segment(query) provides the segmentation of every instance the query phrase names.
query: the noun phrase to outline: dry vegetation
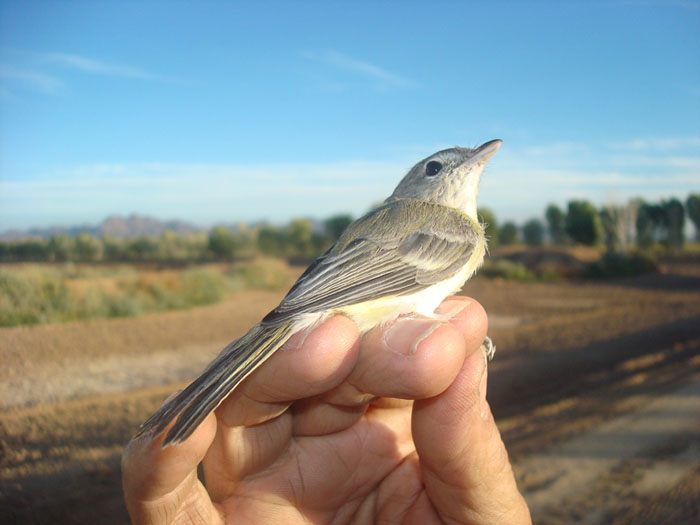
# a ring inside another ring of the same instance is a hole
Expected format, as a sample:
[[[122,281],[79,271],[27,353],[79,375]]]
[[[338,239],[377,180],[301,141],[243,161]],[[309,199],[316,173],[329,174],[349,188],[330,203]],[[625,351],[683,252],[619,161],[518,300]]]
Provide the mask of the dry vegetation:
[[[287,266],[277,259],[258,259],[230,264],[193,265],[182,268],[159,268],[154,265],[109,265],[99,266],[68,264],[17,264],[0,266],[0,326],[58,322],[82,319],[135,316],[145,312],[181,309],[218,302],[229,293],[250,288],[280,290],[289,284],[290,276]]]

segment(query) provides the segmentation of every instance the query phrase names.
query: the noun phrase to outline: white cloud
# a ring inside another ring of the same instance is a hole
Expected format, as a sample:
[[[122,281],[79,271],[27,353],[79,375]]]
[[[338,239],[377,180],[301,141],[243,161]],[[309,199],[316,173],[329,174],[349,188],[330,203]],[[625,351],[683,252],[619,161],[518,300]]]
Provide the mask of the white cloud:
[[[404,167],[381,162],[351,161],[325,164],[292,164],[261,166],[151,163],[145,164],[103,164],[77,167],[67,171],[55,171],[33,180],[0,180],[0,230],[38,225],[96,222],[113,213],[126,214],[134,212],[150,214],[162,218],[180,218],[207,225],[222,221],[249,221],[263,219],[285,222],[291,217],[304,216],[322,218],[338,212],[348,212],[359,215],[367,211],[371,204],[386,197],[404,173]]]
[[[562,142],[556,142],[540,146],[530,146],[523,148],[522,153],[526,155],[542,157],[543,156],[549,157],[556,156],[568,156],[575,155],[590,154],[591,150],[590,146],[588,144],[570,141],[566,141]]]
[[[481,184],[480,203],[493,209],[500,220],[513,219],[520,222],[534,216],[542,216],[547,203],[553,202],[563,206],[570,200],[576,198],[587,199],[597,205],[602,205],[612,198],[621,203],[638,196],[652,201],[674,197],[685,198],[688,193],[696,191],[700,182],[700,141],[695,137],[661,137],[653,139],[620,141],[614,144],[605,143],[559,142],[534,146],[513,146],[506,143],[487,166]]]
[[[0,66],[0,77],[4,81],[13,81],[18,82],[32,89],[51,94],[56,92],[64,86],[63,82],[59,79],[53,76],[29,70],[19,69],[4,66]],[[3,89],[9,94],[9,92],[5,87]]]
[[[150,80],[167,81],[166,77],[148,71],[137,67],[115,64],[83,56],[58,52],[50,52],[38,54],[42,58],[53,63],[70,68],[75,69],[94,74],[112,76]]]
[[[700,137],[664,137],[660,138],[639,138],[623,142],[610,144],[613,149],[625,149],[635,151],[649,150],[654,151],[667,151],[688,148],[700,148]]]
[[[320,52],[312,51],[301,52],[301,54],[304,58],[330,66],[365,78],[371,80],[381,87],[405,88],[415,85],[413,81],[403,76],[394,73],[374,64],[358,59],[349,56],[333,50],[329,50]]]
[[[338,212],[364,213],[370,205],[385,198],[413,163],[423,156],[449,145],[416,145],[403,145],[394,152],[396,162],[350,161],[256,165],[222,164],[123,163],[86,165],[39,174],[31,180],[0,180],[0,229],[37,225],[97,222],[109,214],[147,213],[163,218],[180,218],[206,225],[221,221],[251,221],[261,219],[285,222],[292,217],[303,216],[322,218]],[[513,220],[520,222],[534,216],[541,216],[550,201],[563,206],[572,198],[585,198],[600,206],[613,198],[620,203],[637,196],[653,201],[674,196],[684,199],[689,192],[697,190],[700,179],[700,155],[678,155],[676,151],[636,154],[632,151],[609,148],[596,144],[561,142],[535,147],[506,143],[486,167],[482,180],[479,203],[493,209],[500,221]]]
[[[68,70],[80,71],[88,74],[149,81],[174,82],[171,78],[135,66],[112,63],[80,55],[57,52],[37,52],[7,48],[0,49],[3,54],[2,61],[4,65],[0,66],[0,78],[3,82],[2,93],[3,98],[11,98],[14,87],[27,88],[49,94],[57,93],[67,85],[58,76]],[[10,64],[22,64],[21,68]],[[51,74],[44,72],[50,70]]]

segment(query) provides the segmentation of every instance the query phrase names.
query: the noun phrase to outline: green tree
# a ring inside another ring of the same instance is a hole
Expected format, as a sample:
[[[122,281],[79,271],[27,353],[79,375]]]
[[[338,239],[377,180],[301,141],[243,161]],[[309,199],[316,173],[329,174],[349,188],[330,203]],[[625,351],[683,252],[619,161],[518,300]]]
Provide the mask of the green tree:
[[[636,222],[636,235],[637,245],[642,248],[650,248],[658,239],[664,224],[663,211],[661,206],[647,203],[640,199],[638,202],[638,210]]]
[[[330,238],[324,233],[313,231],[311,238],[311,248],[312,252],[311,255],[315,256],[319,255],[328,249],[332,244]]]
[[[264,254],[269,255],[282,256],[286,254],[288,243],[287,232],[276,226],[270,225],[266,225],[259,228],[257,236],[257,241],[258,249]]]
[[[158,257],[158,245],[157,241],[149,237],[140,237],[138,238],[132,239],[126,243],[125,250],[125,257],[131,260],[156,260]]]
[[[194,232],[187,235],[183,241],[187,260],[188,259],[201,260],[209,257],[209,237],[207,233],[203,232]]]
[[[353,217],[347,214],[343,214],[330,217],[324,221],[324,232],[332,244],[333,243],[338,240],[347,227],[353,222]]]
[[[209,250],[218,258],[224,258],[229,259],[233,257],[234,251],[234,239],[229,229],[224,226],[217,226],[209,233]]]
[[[552,244],[563,244],[566,238],[565,229],[565,223],[566,219],[563,211],[559,207],[554,204],[550,204],[547,208],[545,214]]]
[[[600,217],[597,210],[590,202],[582,200],[569,201],[565,224],[565,233],[575,242],[592,246],[598,244],[602,241],[602,226]]]
[[[162,260],[171,260],[186,259],[187,255],[184,238],[171,230],[164,230],[158,238],[157,240],[158,248],[158,258]]]
[[[696,240],[700,242],[700,193],[698,194],[693,194],[689,195],[686,201],[686,209],[688,216],[693,223],[695,228]]]
[[[238,256],[250,256],[254,254],[255,250],[254,233],[248,225],[240,221],[232,232],[234,244],[234,253]]]
[[[48,250],[47,243],[40,239],[24,239],[10,244],[9,255],[9,260],[22,261],[46,261],[48,258]]]
[[[536,219],[531,219],[524,224],[523,229],[523,237],[526,243],[531,246],[539,246],[543,243],[544,230],[544,226],[540,220]]]
[[[288,233],[289,245],[294,255],[304,257],[309,256],[314,252],[312,241],[313,227],[310,221],[303,219],[294,219],[287,228]]]
[[[489,245],[493,248],[498,247],[499,235],[499,230],[497,220],[495,214],[488,208],[482,208],[478,210],[478,218],[481,223],[485,225],[485,232]]]
[[[499,230],[498,238],[500,245],[509,245],[516,244],[519,239],[519,234],[518,229],[515,223],[511,221],[508,221],[503,224]]]
[[[674,198],[667,201],[662,202],[662,206],[664,214],[664,223],[666,230],[666,241],[668,247],[677,250],[682,249],[685,240],[684,235],[685,211],[682,203],[678,199]]]
[[[62,262],[70,260],[71,256],[71,240],[65,235],[57,235],[50,238],[48,242],[48,257],[50,261],[57,262]]]
[[[73,248],[73,252],[77,260],[82,261],[92,261],[101,260],[103,253],[103,249],[102,242],[88,233],[80,233],[74,238]]]
[[[103,259],[111,261],[117,261],[126,259],[126,250],[124,241],[110,235],[104,235],[102,239],[103,247]]]

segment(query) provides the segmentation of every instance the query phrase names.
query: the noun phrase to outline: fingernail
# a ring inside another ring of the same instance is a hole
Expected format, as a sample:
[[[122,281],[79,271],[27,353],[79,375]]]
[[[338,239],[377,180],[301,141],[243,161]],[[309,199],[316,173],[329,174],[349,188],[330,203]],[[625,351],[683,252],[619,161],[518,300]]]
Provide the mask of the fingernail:
[[[397,320],[384,332],[384,341],[387,347],[394,352],[403,355],[413,355],[417,350],[421,342],[428,337],[438,328],[444,323],[429,319],[424,319],[406,318]]]
[[[488,366],[488,358],[486,352],[482,350],[484,358],[484,364],[481,378],[479,388],[479,396],[480,414],[481,418],[485,420],[488,419],[489,410],[488,405],[486,400],[487,388]]]
[[[313,330],[316,327],[314,326],[302,330],[293,334],[280,348],[282,350],[293,350],[300,349],[303,345],[306,339]]]
[[[471,304],[471,300],[465,299],[460,300],[458,299],[451,299],[443,302],[439,305],[434,313],[445,319],[451,319],[455,317],[467,307]]]

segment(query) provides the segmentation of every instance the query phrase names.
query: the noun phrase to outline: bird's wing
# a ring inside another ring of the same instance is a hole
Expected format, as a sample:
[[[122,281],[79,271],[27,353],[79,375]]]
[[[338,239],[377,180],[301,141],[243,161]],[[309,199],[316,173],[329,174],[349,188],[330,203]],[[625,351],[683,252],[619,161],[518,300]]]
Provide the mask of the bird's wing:
[[[422,201],[399,200],[389,203],[360,219],[350,227],[334,246],[312,263],[291,289],[280,305],[263,319],[263,325],[286,321],[296,315],[331,310],[381,297],[408,295],[454,276],[466,265],[483,233],[480,225],[458,210]]]

